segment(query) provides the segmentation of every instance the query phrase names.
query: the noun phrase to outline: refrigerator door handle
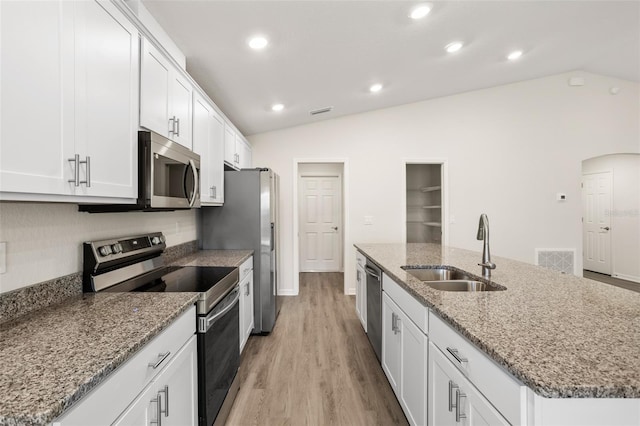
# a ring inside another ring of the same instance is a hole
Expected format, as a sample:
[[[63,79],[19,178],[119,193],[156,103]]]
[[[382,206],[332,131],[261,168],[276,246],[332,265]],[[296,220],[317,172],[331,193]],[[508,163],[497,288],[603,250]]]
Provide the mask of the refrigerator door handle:
[[[275,224],[273,223],[271,223],[271,230],[270,247],[270,251],[273,251],[275,247],[275,243],[274,238],[275,234],[274,230],[275,228]]]

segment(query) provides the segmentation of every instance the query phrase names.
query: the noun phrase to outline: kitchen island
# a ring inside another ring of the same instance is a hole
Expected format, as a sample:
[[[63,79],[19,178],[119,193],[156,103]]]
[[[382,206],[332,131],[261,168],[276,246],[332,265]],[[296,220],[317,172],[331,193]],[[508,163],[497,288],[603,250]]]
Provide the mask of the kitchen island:
[[[497,268],[492,273],[491,282],[507,287],[505,291],[476,292],[450,292],[433,289],[404,270],[402,266],[426,266],[447,265],[463,270],[479,278],[481,274],[481,253],[430,244],[356,244],[356,248],[380,267],[388,277],[422,305],[469,341],[485,355],[533,392],[540,399],[582,399],[594,402],[600,399],[619,400],[612,405],[631,410],[637,420],[640,415],[640,294],[583,278],[563,274],[509,259],[494,257]]]

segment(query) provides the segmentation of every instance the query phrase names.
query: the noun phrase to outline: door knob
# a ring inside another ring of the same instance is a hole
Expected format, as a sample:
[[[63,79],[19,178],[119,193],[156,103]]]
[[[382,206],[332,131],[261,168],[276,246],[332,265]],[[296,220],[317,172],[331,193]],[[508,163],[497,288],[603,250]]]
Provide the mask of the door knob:
[[[610,227],[606,226],[608,227],[603,227],[599,228],[607,231],[611,230],[610,229]]]
[[[337,231],[338,229],[337,225],[336,227],[332,227],[333,230]]]

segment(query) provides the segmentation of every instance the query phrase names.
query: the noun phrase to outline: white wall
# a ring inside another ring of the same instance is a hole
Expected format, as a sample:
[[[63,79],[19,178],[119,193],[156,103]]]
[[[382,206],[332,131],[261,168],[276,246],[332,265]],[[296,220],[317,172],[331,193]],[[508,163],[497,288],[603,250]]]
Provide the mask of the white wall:
[[[168,212],[138,212],[93,214],[77,212],[78,206],[74,204],[28,203],[17,203],[1,202],[0,207],[0,242],[7,242],[7,269],[5,274],[0,275],[0,293],[5,292],[69,274],[82,270],[82,256],[81,243],[88,241],[155,231],[162,231],[167,238],[167,245],[172,246],[197,239],[195,210]]]
[[[402,242],[403,226],[404,160],[411,158],[446,158],[449,165],[449,215],[456,220],[450,226],[449,245],[478,250],[482,246],[475,239],[479,214],[487,213],[490,219],[493,254],[533,263],[535,247],[581,248],[581,160],[613,152],[640,152],[640,90],[636,83],[579,72],[574,72],[411,104],[323,121],[307,125],[250,136],[255,162],[272,168],[281,175],[281,251],[283,264],[280,283],[285,294],[293,291],[293,158],[348,158],[350,169],[345,171],[348,202],[350,206],[346,245],[369,242]],[[349,292],[355,287],[355,260],[352,252],[346,255],[345,278]],[[587,84],[581,87],[569,87],[566,80],[573,75],[584,75]],[[567,201],[560,203],[554,199],[557,192],[567,193]],[[374,216],[374,225],[364,226],[364,215]],[[621,89],[615,97],[609,93],[611,85]]]
[[[640,282],[640,154],[613,154],[590,159],[583,161],[582,166],[583,174],[611,171],[613,179],[612,186],[613,187],[611,217],[611,244],[612,276]]]

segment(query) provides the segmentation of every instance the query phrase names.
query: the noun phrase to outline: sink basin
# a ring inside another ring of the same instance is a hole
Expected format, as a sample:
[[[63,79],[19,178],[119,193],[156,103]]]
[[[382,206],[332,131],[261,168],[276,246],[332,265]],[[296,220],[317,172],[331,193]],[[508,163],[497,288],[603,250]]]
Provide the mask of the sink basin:
[[[463,271],[450,268],[435,268],[408,266],[401,267],[409,274],[433,288],[438,290],[447,291],[467,292],[488,291],[497,291],[506,290],[506,288],[494,283],[489,283],[471,276]]]

